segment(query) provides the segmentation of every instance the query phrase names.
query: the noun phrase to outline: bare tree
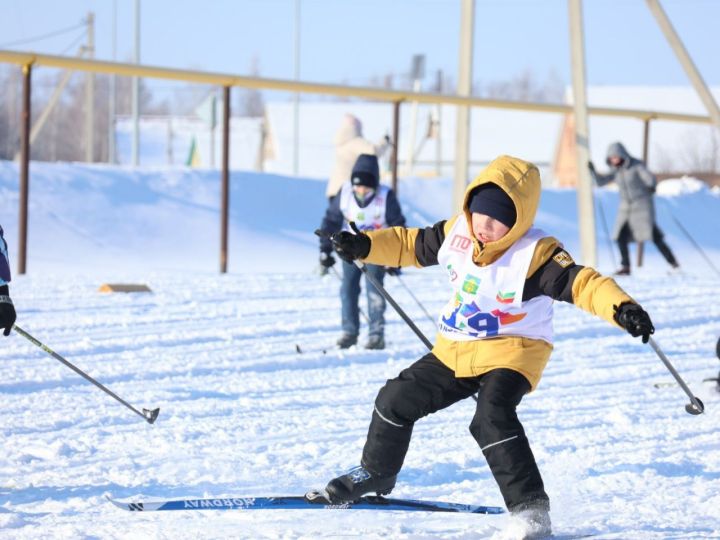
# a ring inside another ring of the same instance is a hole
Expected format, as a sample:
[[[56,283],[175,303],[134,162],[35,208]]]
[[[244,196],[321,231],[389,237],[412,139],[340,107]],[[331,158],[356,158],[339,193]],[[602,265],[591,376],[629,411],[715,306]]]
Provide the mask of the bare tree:
[[[553,72],[549,74],[547,80],[543,82],[539,81],[533,71],[528,68],[518,75],[507,81],[496,81],[483,85],[478,83],[479,94],[484,97],[522,101],[547,102],[561,102],[563,93],[563,84],[559,77]]]

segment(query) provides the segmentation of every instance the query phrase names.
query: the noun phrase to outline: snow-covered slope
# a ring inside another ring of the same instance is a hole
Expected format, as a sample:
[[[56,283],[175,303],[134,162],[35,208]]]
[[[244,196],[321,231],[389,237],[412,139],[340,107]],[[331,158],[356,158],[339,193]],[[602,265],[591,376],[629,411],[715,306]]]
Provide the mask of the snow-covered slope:
[[[490,538],[504,526],[506,516],[297,511],[125,513],[105,501],[104,494],[120,497],[245,496],[303,494],[358,462],[376,392],[384,382],[423,354],[425,347],[389,307],[386,351],[336,351],[332,346],[339,332],[338,278],[313,274],[318,246],[312,233],[324,209],[322,182],[240,173],[233,173],[230,274],[217,274],[219,226],[218,176],[184,170],[142,170],[32,163],[28,275],[14,277],[10,287],[19,312],[18,324],[135,406],[162,409],[156,423],[151,426],[17,334],[0,339],[2,409],[0,413],[0,538],[444,538],[463,539]],[[720,395],[702,378],[716,376],[720,364],[713,353],[720,330],[718,277],[673,220],[677,218],[715,265],[720,267],[719,197],[681,181],[662,185],[658,203],[660,222],[683,265],[683,273],[671,275],[651,245],[645,266],[619,283],[653,315],[658,343],[706,406],[706,415],[690,416],[684,410],[687,399],[650,347],[571,306],[556,304],[556,348],[538,390],[524,399],[519,411],[551,497],[553,523],[557,534],[592,534],[599,538],[720,538],[720,456],[717,433],[720,416]],[[467,430],[475,404],[469,399],[419,422],[394,495],[502,506],[502,500],[479,449]],[[447,298],[446,284],[437,269],[407,270],[399,280],[387,277],[387,289],[430,338],[434,327],[403,286],[409,286],[426,309],[435,314]],[[402,181],[399,195],[411,223],[420,226],[448,216],[448,181]],[[574,192],[545,191],[538,224],[577,250]],[[0,219],[16,259],[17,185],[15,165],[0,162]],[[104,294],[96,291],[101,282],[139,280],[152,287],[152,294]],[[598,197],[611,224],[617,194],[604,190]],[[600,268],[613,269],[604,233],[599,233]]]

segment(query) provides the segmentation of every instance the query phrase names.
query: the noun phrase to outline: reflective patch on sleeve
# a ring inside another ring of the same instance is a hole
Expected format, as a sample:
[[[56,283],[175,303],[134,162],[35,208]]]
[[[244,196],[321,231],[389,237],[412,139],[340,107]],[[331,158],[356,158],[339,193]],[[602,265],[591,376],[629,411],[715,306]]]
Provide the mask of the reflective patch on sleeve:
[[[574,263],[572,258],[566,251],[562,251],[553,256],[553,260],[555,260],[561,267],[565,268]]]

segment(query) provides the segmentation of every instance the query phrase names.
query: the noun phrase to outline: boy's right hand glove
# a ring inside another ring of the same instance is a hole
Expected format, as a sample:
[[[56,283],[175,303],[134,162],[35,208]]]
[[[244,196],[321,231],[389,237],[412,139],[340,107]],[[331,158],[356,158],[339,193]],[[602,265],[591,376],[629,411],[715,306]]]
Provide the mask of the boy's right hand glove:
[[[16,312],[13,304],[9,296],[0,293],[0,328],[4,329],[3,334],[8,337],[16,320]]]
[[[614,320],[623,328],[634,337],[642,336],[642,343],[648,343],[650,335],[654,333],[655,329],[649,316],[645,310],[640,305],[628,302],[624,302],[618,306],[613,306],[614,312]]]
[[[588,161],[588,168],[591,173],[595,173],[596,172],[595,167],[592,161]]]
[[[355,233],[344,231],[331,235],[330,239],[335,250],[342,259],[350,263],[357,259],[362,259],[366,258],[370,251],[371,243],[369,236],[359,230],[354,222],[350,222],[350,226]]]

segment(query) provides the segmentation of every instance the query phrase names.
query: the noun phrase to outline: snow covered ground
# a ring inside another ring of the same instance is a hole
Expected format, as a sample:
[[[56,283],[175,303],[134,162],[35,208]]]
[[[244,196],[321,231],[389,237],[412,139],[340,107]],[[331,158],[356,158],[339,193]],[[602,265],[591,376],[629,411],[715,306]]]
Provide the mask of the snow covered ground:
[[[341,511],[313,512],[294,511],[126,513],[107,502],[104,496],[159,498],[303,494],[358,462],[377,389],[425,352],[423,344],[389,307],[386,351],[336,351],[332,346],[339,332],[338,280],[332,273],[322,278],[313,273],[317,252],[314,231],[324,207],[322,182],[248,173],[233,173],[229,275],[218,275],[218,174],[180,169],[130,169],[32,163],[28,274],[13,279],[11,291],[19,312],[19,325],[138,408],[161,408],[157,423],[150,425],[17,334],[0,339],[2,409],[0,413],[0,538],[307,538],[489,539],[505,526],[507,516]],[[691,417],[683,409],[688,400],[677,384],[654,388],[654,384],[674,381],[650,347],[569,305],[556,304],[556,347],[538,391],[526,397],[519,410],[552,501],[554,528],[559,535],[589,534],[606,539],[720,538],[720,395],[703,378],[716,376],[720,365],[713,351],[720,332],[718,277],[677,225],[678,220],[716,266],[720,268],[720,197],[686,180],[661,184],[657,217],[684,269],[671,276],[653,246],[646,247],[647,264],[619,282],[649,311],[657,327],[656,340],[706,407],[706,414]],[[418,423],[394,496],[502,506],[502,500],[478,447],[467,430],[475,404],[469,399]],[[407,285],[433,315],[446,300],[447,286],[437,269],[411,270],[386,282],[388,290],[430,338],[434,327],[402,285]],[[428,224],[449,214],[449,181],[412,180],[400,184],[400,199],[412,225]],[[537,224],[560,238],[578,256],[574,191],[545,190]],[[17,168],[0,161],[0,219],[10,243],[13,268],[17,259]],[[148,283],[153,293],[105,294],[96,290],[104,282]],[[607,240],[598,216],[600,269],[613,270]],[[617,194],[604,189],[597,197],[611,226]]]

